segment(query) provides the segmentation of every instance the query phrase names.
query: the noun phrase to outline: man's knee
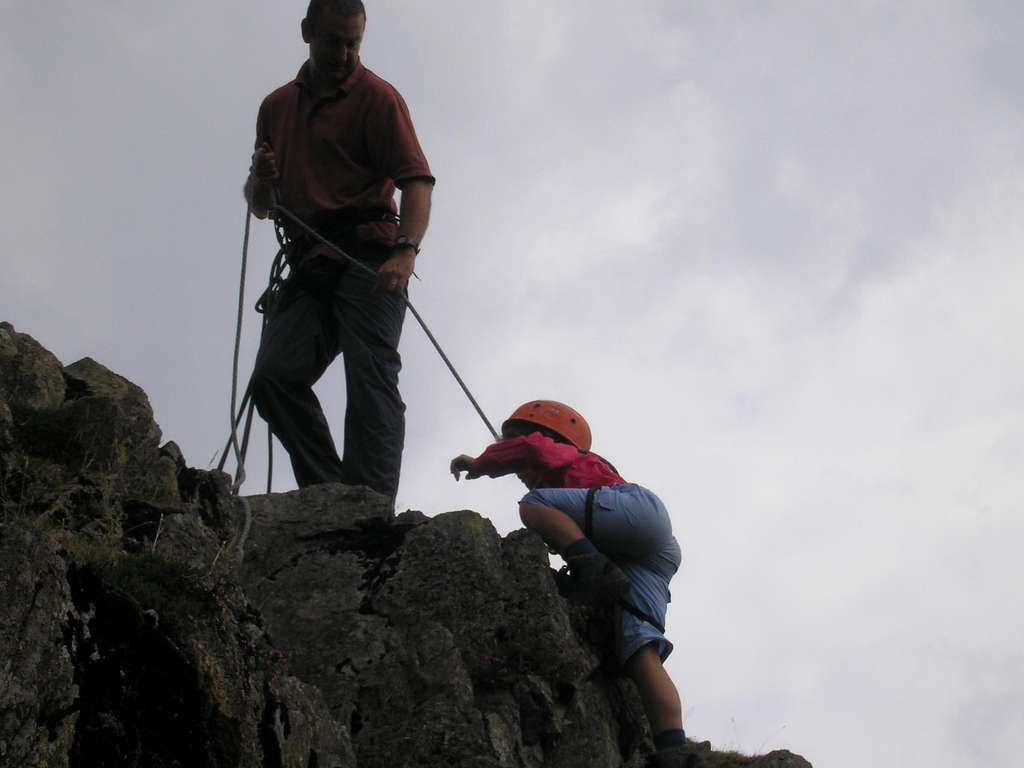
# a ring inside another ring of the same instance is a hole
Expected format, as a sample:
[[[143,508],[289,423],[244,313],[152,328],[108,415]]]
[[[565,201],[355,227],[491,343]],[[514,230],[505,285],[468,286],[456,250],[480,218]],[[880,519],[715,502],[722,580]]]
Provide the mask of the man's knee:
[[[351,377],[357,382],[364,382],[376,389],[382,389],[390,393],[397,393],[399,386],[399,375],[402,367],[400,354],[395,350],[384,345],[368,346],[362,343],[344,345],[343,350],[347,377]]]
[[[249,386],[249,392],[259,412],[265,417],[265,408],[273,398],[274,392],[280,389],[282,384],[282,378],[280,372],[271,364],[264,360],[258,360],[251,376]]]

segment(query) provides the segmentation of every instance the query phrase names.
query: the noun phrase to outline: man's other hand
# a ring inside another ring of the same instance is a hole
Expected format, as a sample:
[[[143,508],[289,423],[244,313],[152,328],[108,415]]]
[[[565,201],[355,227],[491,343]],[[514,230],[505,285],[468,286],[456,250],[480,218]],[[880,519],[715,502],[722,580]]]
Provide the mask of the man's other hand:
[[[391,257],[378,270],[377,277],[376,290],[385,292],[398,293],[403,293],[414,270],[416,254],[412,248],[402,248],[393,251]]]

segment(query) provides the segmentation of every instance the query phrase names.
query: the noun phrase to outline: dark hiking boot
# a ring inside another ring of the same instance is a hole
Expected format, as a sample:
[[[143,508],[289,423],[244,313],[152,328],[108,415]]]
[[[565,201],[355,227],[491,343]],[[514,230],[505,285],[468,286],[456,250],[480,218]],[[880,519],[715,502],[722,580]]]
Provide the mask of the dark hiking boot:
[[[689,745],[682,745],[658,751],[651,755],[649,762],[649,768],[705,768],[706,764],[700,751]]]
[[[603,553],[597,552],[592,554],[581,555],[571,558],[569,562],[573,590],[591,599],[603,602],[613,602],[624,596],[631,586],[631,582],[624,572]]]

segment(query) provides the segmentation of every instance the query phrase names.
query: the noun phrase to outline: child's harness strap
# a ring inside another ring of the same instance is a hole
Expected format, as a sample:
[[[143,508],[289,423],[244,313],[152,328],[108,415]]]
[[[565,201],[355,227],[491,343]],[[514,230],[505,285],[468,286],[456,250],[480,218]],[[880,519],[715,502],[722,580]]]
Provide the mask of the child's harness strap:
[[[645,612],[633,604],[624,597],[619,599],[622,609],[653,626],[663,634],[666,632],[665,628],[656,618]],[[593,520],[594,498],[598,488],[590,488],[587,492],[585,504],[584,535],[589,539],[592,539],[593,527]]]
[[[587,492],[585,504],[585,513],[584,534],[588,540],[592,538],[593,523],[592,521],[593,515],[594,497],[598,488],[590,488]]]

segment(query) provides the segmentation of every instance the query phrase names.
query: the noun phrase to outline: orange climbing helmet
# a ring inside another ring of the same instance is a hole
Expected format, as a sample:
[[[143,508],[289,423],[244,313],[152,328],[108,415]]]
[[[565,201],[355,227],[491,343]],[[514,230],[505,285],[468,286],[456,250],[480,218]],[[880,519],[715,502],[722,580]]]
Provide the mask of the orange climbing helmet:
[[[581,451],[590,451],[592,440],[590,427],[581,414],[569,406],[559,402],[550,400],[531,400],[517,408],[502,426],[503,431],[510,422],[526,422],[549,429],[565,439],[571,444]]]

